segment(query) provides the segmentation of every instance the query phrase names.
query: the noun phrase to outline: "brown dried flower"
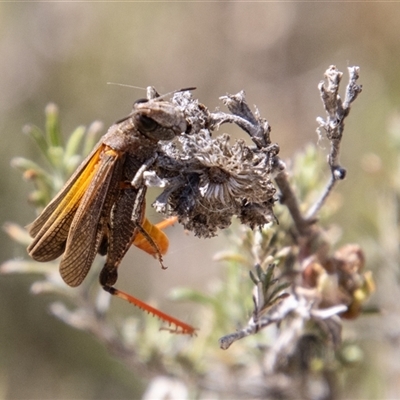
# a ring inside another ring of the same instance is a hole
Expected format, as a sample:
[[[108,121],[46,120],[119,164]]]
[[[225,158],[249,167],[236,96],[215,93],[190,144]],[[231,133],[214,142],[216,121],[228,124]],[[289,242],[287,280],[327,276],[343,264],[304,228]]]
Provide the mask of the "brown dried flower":
[[[277,151],[277,146],[271,146],[265,149],[247,146],[243,140],[238,140],[231,145],[229,135],[224,134],[212,139],[212,132],[221,122],[221,112],[218,113],[218,123],[214,122],[213,115],[204,106],[193,100],[188,92],[175,95],[175,101],[182,109],[187,117],[188,122],[195,121],[189,134],[181,136],[174,142],[169,142],[163,145],[157,161],[156,174],[166,188],[153,205],[158,211],[168,215],[176,215],[185,228],[194,232],[196,236],[209,237],[216,235],[218,229],[227,228],[231,223],[233,216],[237,216],[242,223],[254,228],[265,224],[275,219],[272,209],[275,199],[275,189],[271,181],[272,159]],[[230,122],[235,122],[230,115]]]

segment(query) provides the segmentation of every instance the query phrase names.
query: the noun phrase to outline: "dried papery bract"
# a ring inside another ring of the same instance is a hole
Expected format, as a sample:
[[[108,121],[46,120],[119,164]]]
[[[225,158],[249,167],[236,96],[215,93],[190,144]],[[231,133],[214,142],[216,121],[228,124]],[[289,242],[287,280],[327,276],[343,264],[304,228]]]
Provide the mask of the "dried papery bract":
[[[182,110],[191,126],[190,133],[178,137],[176,141],[164,144],[156,164],[156,172],[166,188],[154,204],[157,211],[177,217],[186,229],[194,232],[196,236],[209,237],[216,235],[219,229],[224,229],[230,226],[233,217],[239,218],[242,223],[253,228],[260,227],[274,220],[273,207],[276,200],[272,176],[274,159],[279,151],[278,146],[269,144],[269,125],[256,117],[249,111],[242,91],[237,95],[224,97],[223,101],[238,114],[228,114],[220,112],[211,113],[188,93],[176,94],[173,100]],[[242,139],[232,143],[228,134],[213,136],[213,132],[224,123],[236,123],[250,135],[257,146],[248,146]],[[252,120],[256,125],[256,130],[251,124],[243,115]]]

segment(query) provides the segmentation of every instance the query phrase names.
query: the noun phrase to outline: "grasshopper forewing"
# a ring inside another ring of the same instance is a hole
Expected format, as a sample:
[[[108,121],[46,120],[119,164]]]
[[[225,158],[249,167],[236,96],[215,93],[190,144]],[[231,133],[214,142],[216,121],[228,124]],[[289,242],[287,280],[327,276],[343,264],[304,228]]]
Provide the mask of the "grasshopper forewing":
[[[53,260],[62,255],[60,266],[60,274],[67,284],[74,287],[80,285],[86,276],[97,253],[107,256],[105,264],[100,274],[100,283],[104,289],[113,295],[124,299],[167,322],[175,325],[177,333],[194,334],[194,328],[113,287],[117,279],[117,269],[122,259],[132,244],[157,257],[163,267],[162,257],[168,246],[168,240],[165,234],[145,218],[145,200],[146,188],[142,179],[143,172],[156,160],[159,140],[171,140],[177,135],[188,130],[188,124],[182,112],[170,102],[157,98],[136,101],[130,114],[110,127],[108,131],[67,182],[61,190],[37,218],[27,228],[33,239],[27,251],[33,259],[43,262]]]

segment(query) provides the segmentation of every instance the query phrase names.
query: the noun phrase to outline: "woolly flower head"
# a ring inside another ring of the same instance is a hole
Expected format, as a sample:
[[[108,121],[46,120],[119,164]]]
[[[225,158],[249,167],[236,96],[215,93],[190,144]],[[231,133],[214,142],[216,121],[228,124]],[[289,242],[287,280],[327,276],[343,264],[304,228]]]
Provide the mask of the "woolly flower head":
[[[202,129],[196,133],[179,137],[177,142],[170,142],[163,147],[164,154],[158,160],[158,175],[167,180],[168,184],[162,195],[157,199],[154,205],[158,210],[169,215],[176,215],[185,228],[194,232],[197,236],[206,237],[214,236],[218,229],[224,229],[230,225],[233,216],[238,216],[242,223],[252,227],[261,226],[275,219],[272,210],[275,191],[270,179],[271,165],[271,158],[269,153],[247,146],[243,140],[238,140],[231,146],[229,135],[223,135],[213,138],[207,129]]]

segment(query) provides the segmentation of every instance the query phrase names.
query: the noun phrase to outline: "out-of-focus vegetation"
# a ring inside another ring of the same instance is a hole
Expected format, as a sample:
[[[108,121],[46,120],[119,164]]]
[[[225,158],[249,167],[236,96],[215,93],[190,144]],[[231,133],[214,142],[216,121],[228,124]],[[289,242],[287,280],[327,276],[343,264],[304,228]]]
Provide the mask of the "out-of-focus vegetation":
[[[341,161],[348,168],[348,178],[337,187],[335,223],[342,231],[341,241],[361,243],[366,253],[367,267],[374,272],[377,290],[371,304],[379,306],[381,312],[345,325],[344,337],[349,343],[345,360],[354,359],[354,369],[343,377],[346,398],[394,398],[399,396],[398,309],[399,280],[398,255],[398,160],[399,126],[397,112],[400,97],[397,56],[400,49],[397,31],[400,10],[396,4],[324,3],[261,4],[227,3],[144,4],[33,3],[1,5],[0,69],[1,73],[0,124],[3,139],[1,149],[1,221],[16,221],[23,226],[34,219],[34,208],[26,204],[31,189],[9,165],[12,156],[34,158],[37,153],[31,141],[20,132],[28,121],[43,126],[43,108],[50,101],[56,102],[62,111],[63,132],[70,132],[79,124],[88,125],[97,118],[107,126],[128,112],[133,100],[143,96],[143,92],[107,85],[109,81],[143,86],[154,85],[161,92],[195,84],[198,88],[196,96],[211,108],[219,96],[244,89],[273,127],[272,138],[280,143],[282,157],[291,157],[309,141],[317,142],[315,118],[322,113],[316,85],[327,65],[336,64],[343,70],[348,63],[361,66],[364,91],[346,125]],[[1,304],[0,393],[7,398],[130,398],[140,396],[143,385],[100,345],[84,334],[62,324],[49,315],[46,307],[54,297],[32,297],[28,290],[35,277],[3,276],[0,281]],[[130,292],[164,302],[169,287],[185,285],[205,291],[221,273],[220,267],[211,260],[216,249],[227,248],[221,238],[205,241],[187,239],[180,229],[171,232],[171,255],[166,260],[171,269],[161,275],[157,265],[133,250],[122,267],[120,280]],[[2,260],[26,258],[25,249],[2,236]],[[167,303],[167,309],[185,319],[193,308]],[[112,312],[126,316],[133,313],[132,308],[113,301]],[[167,333],[160,331],[160,342]]]

